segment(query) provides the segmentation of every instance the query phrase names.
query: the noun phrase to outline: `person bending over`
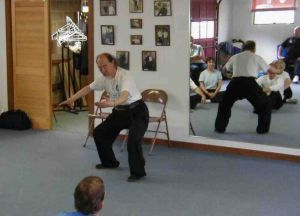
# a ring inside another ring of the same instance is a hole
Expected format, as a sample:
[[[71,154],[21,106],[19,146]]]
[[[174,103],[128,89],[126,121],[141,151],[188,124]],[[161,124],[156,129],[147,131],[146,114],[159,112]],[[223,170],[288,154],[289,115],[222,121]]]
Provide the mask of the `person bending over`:
[[[96,169],[111,169],[119,167],[119,162],[116,158],[112,148],[112,144],[118,136],[121,130],[125,129],[129,129],[127,146],[130,175],[126,180],[130,182],[138,180],[145,176],[146,176],[145,167],[145,162],[142,147],[142,140],[146,130],[147,130],[149,119],[149,112],[147,106],[141,99],[142,97],[129,73],[123,69],[119,68],[115,57],[108,53],[103,53],[97,56],[96,61],[100,74],[95,81],[80,90],[70,98],[60,104],[61,106],[66,105],[71,107],[74,105],[74,101],[88,94],[93,90],[106,91],[109,97],[94,104],[101,108],[111,107],[113,108],[112,112],[105,121],[98,125],[93,131],[93,135],[101,163],[96,165]]]
[[[206,96],[206,98],[211,100],[211,102],[219,102],[221,101],[223,96],[223,92],[219,92],[222,86],[222,76],[221,72],[215,69],[215,62],[214,58],[210,57],[207,60],[207,64],[208,68],[201,73],[199,78],[200,86],[200,87],[202,91]]]
[[[237,100],[246,99],[250,102],[258,114],[258,124],[256,130],[256,132],[260,134],[269,132],[269,130],[271,119],[271,106],[266,94],[262,90],[255,80],[258,71],[263,70],[272,70],[272,73],[274,69],[269,67],[269,66],[263,59],[263,58],[255,54],[256,49],[256,45],[254,41],[246,41],[243,48],[243,52],[242,52],[231,57],[228,61],[225,66],[227,70],[233,71],[233,78],[229,83],[227,87],[222,100],[219,104],[217,116],[215,122],[215,131],[220,133],[224,133],[229,122],[231,114],[231,109],[233,105]]]
[[[89,176],[82,179],[76,187],[74,193],[74,204],[76,211],[74,212],[63,212],[56,215],[57,216],[100,216],[100,211],[103,207],[104,203],[105,189],[103,181],[100,177],[94,176]]]
[[[284,79],[283,79],[276,74],[277,73],[272,70],[268,70],[268,74],[260,77],[256,80],[258,84],[262,89],[263,91],[268,97],[270,101],[272,109],[277,109],[281,108],[283,104],[284,92]],[[272,67],[276,67],[276,63],[271,63],[270,66]]]

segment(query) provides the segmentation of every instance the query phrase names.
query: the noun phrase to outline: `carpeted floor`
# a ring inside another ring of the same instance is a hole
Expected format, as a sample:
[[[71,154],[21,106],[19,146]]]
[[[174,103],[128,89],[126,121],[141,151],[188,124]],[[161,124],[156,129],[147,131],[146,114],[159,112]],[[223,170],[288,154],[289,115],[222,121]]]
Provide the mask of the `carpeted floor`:
[[[126,152],[119,152],[120,143],[115,143],[116,157],[121,161],[121,168],[114,170],[95,170],[94,165],[100,161],[91,138],[87,149],[82,147],[86,133],[74,132],[48,131],[27,130],[22,132],[18,131],[0,130],[0,216],[15,216],[19,215],[34,216],[52,216],[61,211],[73,210],[73,192],[76,185],[83,177],[90,175],[100,176],[104,179],[107,192],[102,216],[151,216],[155,215],[164,216],[222,216],[226,215],[235,216],[298,216],[300,211],[300,166],[296,163],[234,156],[157,146],[153,156],[145,155],[147,176],[144,180],[136,183],[126,183],[126,178],[129,174]],[[149,151],[149,145],[144,145],[144,152]]]
[[[219,104],[211,103],[203,105],[199,104],[194,111],[190,113],[191,122],[197,136],[201,136],[224,140],[229,140],[276,146],[295,148],[300,148],[299,139],[300,141],[300,134],[298,130],[300,127],[300,84],[292,84],[292,87],[294,95],[293,97],[299,99],[298,104],[285,104],[280,110],[273,111],[270,130],[270,133],[262,135],[258,135],[255,130],[257,125],[257,115],[252,113],[253,109],[252,105],[246,100],[237,101],[232,108],[232,114],[225,134],[221,134],[214,132],[214,124]]]

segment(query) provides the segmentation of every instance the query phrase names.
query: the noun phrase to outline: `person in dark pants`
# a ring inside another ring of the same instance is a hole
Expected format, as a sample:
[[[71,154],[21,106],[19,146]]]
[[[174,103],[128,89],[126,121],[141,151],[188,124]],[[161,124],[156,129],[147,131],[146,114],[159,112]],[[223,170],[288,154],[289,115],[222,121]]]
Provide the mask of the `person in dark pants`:
[[[203,48],[201,45],[197,44],[194,43],[194,40],[192,36],[190,38],[190,76],[191,78],[197,86],[200,86],[199,79],[201,72],[208,68],[204,61],[205,57],[205,53]]]
[[[115,57],[108,53],[102,53],[96,57],[96,62],[101,73],[99,77],[93,82],[80,90],[70,98],[60,104],[63,105],[73,106],[74,101],[86,95],[94,90],[106,90],[108,97],[94,104],[100,108],[113,107],[112,112],[106,120],[95,128],[93,133],[95,142],[101,163],[96,165],[96,169],[106,169],[119,167],[119,162],[115,157],[112,147],[113,143],[122,129],[129,129],[127,149],[128,153],[128,159],[130,171],[130,175],[127,180],[128,182],[136,181],[146,176],[145,167],[145,162],[141,145],[143,137],[147,129],[149,120],[149,112],[147,106],[141,99],[141,95],[136,86],[133,80],[128,72],[118,67]]]
[[[264,93],[262,89],[257,83],[255,79],[257,72],[261,69],[267,71],[276,69],[270,68],[268,64],[259,56],[255,54],[256,46],[255,41],[247,41],[244,45],[242,52],[231,57],[225,66],[227,70],[233,70],[233,77],[226,89],[223,99],[219,104],[217,116],[215,122],[215,131],[220,133],[224,133],[229,122],[229,119],[231,115],[231,109],[233,105],[237,100],[246,99],[250,102],[258,114],[258,124],[256,130],[256,132],[260,134],[269,132],[269,130],[271,119],[271,106],[266,94]]]
[[[284,60],[286,64],[286,69],[290,74],[291,78],[292,78],[294,83],[299,83],[300,71],[300,26],[296,26],[294,29],[294,36],[287,38],[280,46],[278,50],[278,58],[280,59],[284,59]],[[286,52],[285,56],[283,56],[283,52],[285,48]]]
[[[205,95],[197,85],[196,87],[196,85],[192,79],[190,77],[189,81],[190,87],[190,111],[193,111],[198,103],[205,104],[206,102],[206,97]]]

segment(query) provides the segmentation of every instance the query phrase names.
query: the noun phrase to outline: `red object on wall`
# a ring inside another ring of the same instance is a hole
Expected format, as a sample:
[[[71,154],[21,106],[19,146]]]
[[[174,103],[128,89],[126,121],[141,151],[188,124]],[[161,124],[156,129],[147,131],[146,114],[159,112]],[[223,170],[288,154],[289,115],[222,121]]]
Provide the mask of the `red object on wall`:
[[[191,21],[199,21],[197,22],[204,21],[215,21],[215,31],[216,33],[217,17],[217,4],[216,0],[191,0]],[[205,56],[208,57],[215,57],[216,48],[215,45],[216,40],[216,36],[215,34],[214,38],[204,39],[198,39],[194,40],[194,42],[203,46],[205,52]]]
[[[278,10],[294,10],[296,7],[296,0],[252,0],[252,11],[264,11],[273,10],[271,11]]]

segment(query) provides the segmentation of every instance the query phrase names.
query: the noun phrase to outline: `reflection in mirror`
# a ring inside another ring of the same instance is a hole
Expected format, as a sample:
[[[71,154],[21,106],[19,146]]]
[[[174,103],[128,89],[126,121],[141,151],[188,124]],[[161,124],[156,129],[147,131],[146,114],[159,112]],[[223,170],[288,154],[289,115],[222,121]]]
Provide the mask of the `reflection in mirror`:
[[[272,111],[270,129],[269,133],[262,135],[256,133],[256,129],[258,122],[258,116],[254,111],[253,106],[245,99],[236,101],[232,107],[230,120],[225,133],[218,133],[214,131],[215,127],[215,120],[217,115],[219,103],[228,84],[231,80],[232,72],[223,69],[223,67],[228,61],[231,56],[240,53],[244,41],[253,40],[256,42],[256,54],[260,55],[268,64],[277,59],[277,47],[287,38],[293,35],[293,27],[284,30],[282,25],[272,25],[271,30],[266,30],[267,26],[258,27],[252,24],[249,27],[249,19],[254,19],[248,9],[252,4],[245,1],[233,0],[213,1],[191,0],[191,26],[190,79],[190,134],[193,135],[223,140],[227,140],[294,148],[300,148],[298,142],[300,138],[298,131],[300,124],[300,112],[299,105],[296,100],[287,100],[291,103],[284,103],[280,109]],[[300,98],[300,84],[291,84],[292,94],[292,99]],[[220,11],[222,11],[222,15],[218,18]],[[249,15],[243,15],[243,13],[249,13]],[[283,32],[280,36],[277,32]],[[260,71],[258,75],[265,71]],[[235,17],[239,17],[238,21]]]

